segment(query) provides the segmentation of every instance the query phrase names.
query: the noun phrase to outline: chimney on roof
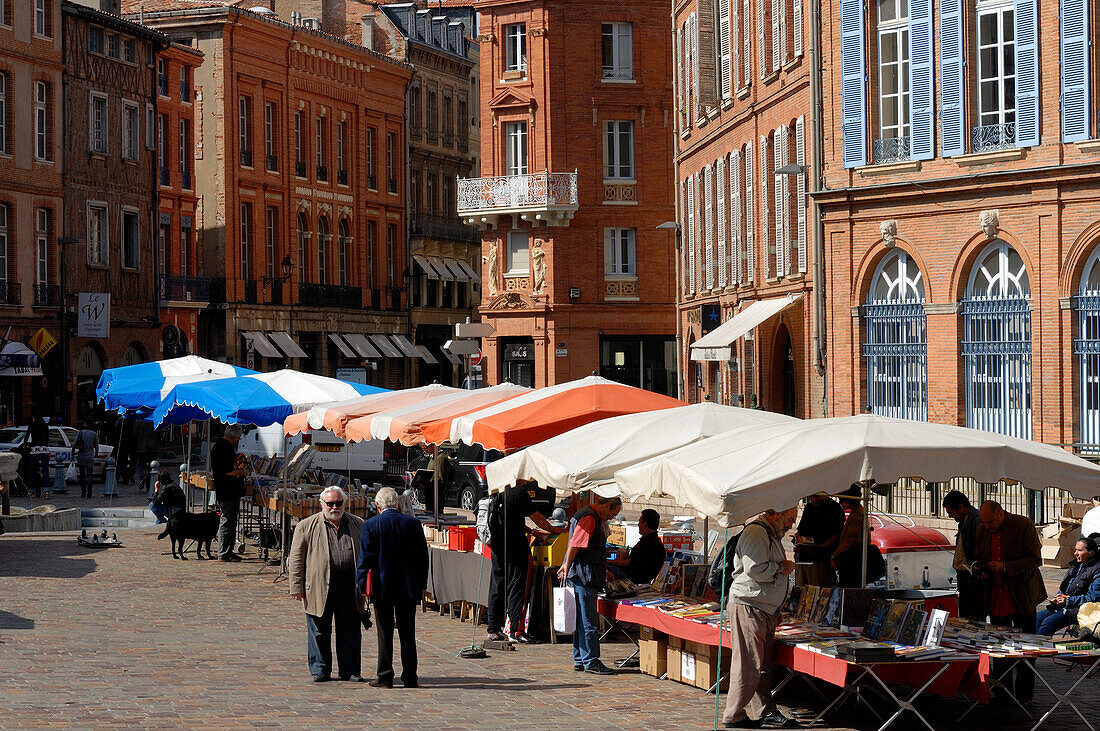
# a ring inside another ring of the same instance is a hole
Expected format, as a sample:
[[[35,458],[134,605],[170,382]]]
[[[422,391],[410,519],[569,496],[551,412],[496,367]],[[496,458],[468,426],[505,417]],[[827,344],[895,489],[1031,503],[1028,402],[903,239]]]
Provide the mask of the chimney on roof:
[[[374,32],[374,13],[370,13],[361,15],[361,24],[362,46],[369,50],[374,50],[373,38]]]

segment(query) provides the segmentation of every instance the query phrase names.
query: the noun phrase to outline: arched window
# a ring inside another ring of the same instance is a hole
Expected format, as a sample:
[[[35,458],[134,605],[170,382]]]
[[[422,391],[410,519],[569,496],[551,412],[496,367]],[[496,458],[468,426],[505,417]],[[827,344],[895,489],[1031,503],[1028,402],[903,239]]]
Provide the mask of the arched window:
[[[1074,343],[1074,352],[1078,359],[1080,391],[1080,433],[1079,440],[1082,445],[1082,451],[1094,454],[1100,453],[1100,247],[1097,247],[1088,258],[1083,270],[1078,295],[1073,301],[1077,312],[1078,330]]]
[[[904,251],[894,249],[885,256],[876,269],[863,310],[866,332],[862,355],[866,358],[868,406],[871,412],[879,415],[923,421],[927,419],[927,346],[924,284],[920,270]]]
[[[299,282],[309,282],[309,277],[308,270],[306,266],[310,234],[309,220],[304,212],[300,212],[297,217],[297,226],[296,230],[297,244],[297,265],[296,269],[298,273]]]
[[[322,216],[318,219],[317,244],[317,266],[318,282],[321,284],[327,284],[327,269],[328,245],[330,237],[328,230],[328,223],[327,218]]]
[[[341,219],[338,232],[338,282],[340,286],[348,286],[347,267],[347,256],[350,239],[349,227],[347,219]]]
[[[1031,438],[1031,331],[1029,278],[1022,257],[1006,242],[997,239],[983,250],[974,265],[962,307],[964,334],[962,350],[965,366],[967,426],[1022,438]]]

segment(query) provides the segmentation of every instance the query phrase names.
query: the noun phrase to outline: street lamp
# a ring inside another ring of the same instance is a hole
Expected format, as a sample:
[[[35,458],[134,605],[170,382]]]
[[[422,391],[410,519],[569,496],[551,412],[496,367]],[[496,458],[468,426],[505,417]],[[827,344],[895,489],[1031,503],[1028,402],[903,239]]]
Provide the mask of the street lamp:
[[[684,389],[682,361],[683,357],[681,314],[680,310],[681,298],[681,277],[680,268],[681,264],[682,228],[678,221],[667,221],[658,225],[655,229],[675,231],[674,298],[676,313],[676,343],[677,361],[676,365],[677,383],[677,398],[684,400]]]
[[[63,236],[58,239],[59,249],[59,322],[61,357],[62,365],[61,369],[62,377],[61,414],[67,423],[71,423],[69,392],[70,380],[69,340],[67,318],[66,293],[66,246],[80,243],[79,239],[69,236]]]
[[[286,254],[280,263],[280,267],[282,271],[282,276],[267,276],[263,277],[263,290],[266,292],[269,286],[279,285],[280,286],[290,279],[294,268],[294,264],[289,254]]]
[[[802,174],[808,171],[808,166],[796,163],[790,163],[777,168],[774,172],[778,175],[797,175]]]

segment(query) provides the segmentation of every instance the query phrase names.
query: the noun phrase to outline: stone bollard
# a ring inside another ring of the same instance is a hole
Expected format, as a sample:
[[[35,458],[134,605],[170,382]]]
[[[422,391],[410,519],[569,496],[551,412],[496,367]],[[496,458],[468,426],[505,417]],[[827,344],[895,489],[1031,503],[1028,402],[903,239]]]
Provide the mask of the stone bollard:
[[[116,495],[115,466],[115,461],[113,457],[108,457],[106,462],[105,473],[104,490],[103,495],[106,497],[112,497]]]
[[[155,485],[159,468],[159,463],[156,459],[149,462],[147,498],[151,501],[155,494]]]
[[[55,464],[53,472],[53,484],[52,489],[54,493],[67,493],[67,484],[65,478],[65,472],[68,465],[63,465],[60,461]]]

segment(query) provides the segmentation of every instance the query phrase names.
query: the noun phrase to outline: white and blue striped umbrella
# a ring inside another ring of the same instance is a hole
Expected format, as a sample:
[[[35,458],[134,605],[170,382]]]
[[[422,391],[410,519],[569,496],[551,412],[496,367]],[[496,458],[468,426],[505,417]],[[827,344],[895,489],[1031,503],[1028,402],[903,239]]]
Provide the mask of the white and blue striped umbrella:
[[[156,427],[164,423],[181,424],[193,420],[218,419],[224,423],[236,423],[266,426],[285,421],[291,414],[323,404],[346,400],[358,396],[383,392],[387,389],[286,369],[281,371],[199,382],[180,384],[173,388],[155,410],[151,418]]]
[[[147,416],[159,405],[174,387],[181,384],[257,374],[255,371],[191,355],[183,357],[108,369],[103,372],[96,389],[96,397],[109,410],[114,410],[134,416]]]

